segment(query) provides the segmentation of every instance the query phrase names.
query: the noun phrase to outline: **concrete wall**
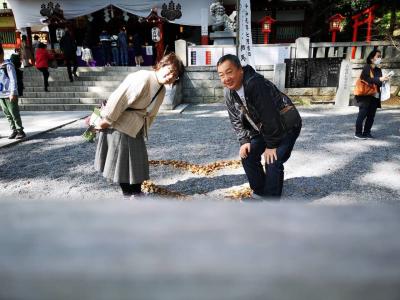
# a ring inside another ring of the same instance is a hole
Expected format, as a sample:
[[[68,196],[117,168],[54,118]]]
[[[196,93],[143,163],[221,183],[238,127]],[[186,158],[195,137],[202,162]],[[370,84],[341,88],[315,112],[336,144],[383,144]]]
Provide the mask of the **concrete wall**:
[[[216,71],[216,67],[186,67],[183,81],[182,96],[182,103],[206,103],[223,102],[223,87]],[[273,75],[273,66],[264,66],[256,68],[258,72],[268,79],[272,81]]]
[[[186,71],[184,77],[182,85],[182,103],[206,103],[223,102],[223,88],[216,71],[216,67],[186,67]],[[313,103],[317,104],[322,103],[334,103],[337,87],[325,87],[323,88],[295,88],[285,89],[285,91],[291,98],[297,102]],[[382,69],[387,72],[392,70],[396,73],[391,79],[392,95],[400,85],[400,62],[382,63]],[[364,61],[353,61],[352,80],[353,87],[355,82],[359,76],[364,65]],[[256,66],[258,72],[268,79],[272,81],[274,73],[273,66]]]

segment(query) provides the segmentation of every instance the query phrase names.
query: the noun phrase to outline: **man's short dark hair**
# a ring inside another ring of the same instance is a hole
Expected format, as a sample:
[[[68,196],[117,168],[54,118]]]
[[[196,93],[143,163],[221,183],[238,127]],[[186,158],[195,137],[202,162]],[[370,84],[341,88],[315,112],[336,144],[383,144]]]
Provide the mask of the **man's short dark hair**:
[[[242,68],[241,64],[238,57],[235,55],[230,54],[226,54],[219,59],[217,63],[217,67],[219,66],[226,61],[229,61],[233,63],[238,69]]]
[[[371,51],[368,56],[366,62],[367,60],[367,64],[372,64],[372,59],[375,57],[376,53],[381,53],[381,51],[377,49],[375,49]]]
[[[4,55],[4,50],[1,46],[0,49],[0,55]]]

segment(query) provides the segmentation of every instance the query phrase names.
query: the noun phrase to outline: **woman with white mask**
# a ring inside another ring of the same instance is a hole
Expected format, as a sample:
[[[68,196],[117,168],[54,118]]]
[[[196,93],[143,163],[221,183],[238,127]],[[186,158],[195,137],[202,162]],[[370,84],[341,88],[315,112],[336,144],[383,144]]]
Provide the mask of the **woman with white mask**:
[[[377,108],[381,108],[380,92],[380,88],[383,82],[389,80],[389,77],[382,75],[382,70],[378,67],[381,62],[381,51],[376,49],[371,51],[367,58],[367,64],[363,68],[360,78],[364,81],[371,85],[375,85],[377,91],[375,94],[366,96],[354,96],[359,106],[359,111],[356,122],[355,138],[361,139],[374,138],[371,134],[371,129],[373,125],[376,112]]]

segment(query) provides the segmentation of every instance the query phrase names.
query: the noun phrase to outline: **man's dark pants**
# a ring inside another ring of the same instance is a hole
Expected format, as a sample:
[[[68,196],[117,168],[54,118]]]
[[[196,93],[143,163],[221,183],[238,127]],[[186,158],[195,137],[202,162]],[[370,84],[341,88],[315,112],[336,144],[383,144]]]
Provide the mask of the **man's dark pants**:
[[[76,74],[78,67],[77,59],[75,53],[74,55],[68,56],[65,57],[65,60],[67,68],[68,75],[71,82],[73,81],[73,74],[77,75]],[[72,70],[70,69],[73,68]]]
[[[249,181],[251,189],[253,190],[255,194],[262,196],[279,198],[282,193],[284,178],[284,168],[283,164],[288,160],[301,130],[301,125],[287,133],[286,137],[284,138],[277,149],[277,159],[271,164],[265,164],[265,173],[261,163],[261,156],[264,152],[266,148],[266,144],[261,134],[251,139],[251,145],[250,152],[247,158],[242,160],[242,164]]]

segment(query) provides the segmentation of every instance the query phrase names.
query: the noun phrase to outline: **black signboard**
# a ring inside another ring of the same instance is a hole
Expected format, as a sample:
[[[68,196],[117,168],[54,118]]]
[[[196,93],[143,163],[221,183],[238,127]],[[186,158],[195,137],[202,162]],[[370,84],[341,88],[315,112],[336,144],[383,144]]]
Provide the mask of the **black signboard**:
[[[341,62],[343,58],[315,58],[311,59],[285,59],[286,67],[286,87],[289,88],[316,87],[336,87],[338,83]]]

